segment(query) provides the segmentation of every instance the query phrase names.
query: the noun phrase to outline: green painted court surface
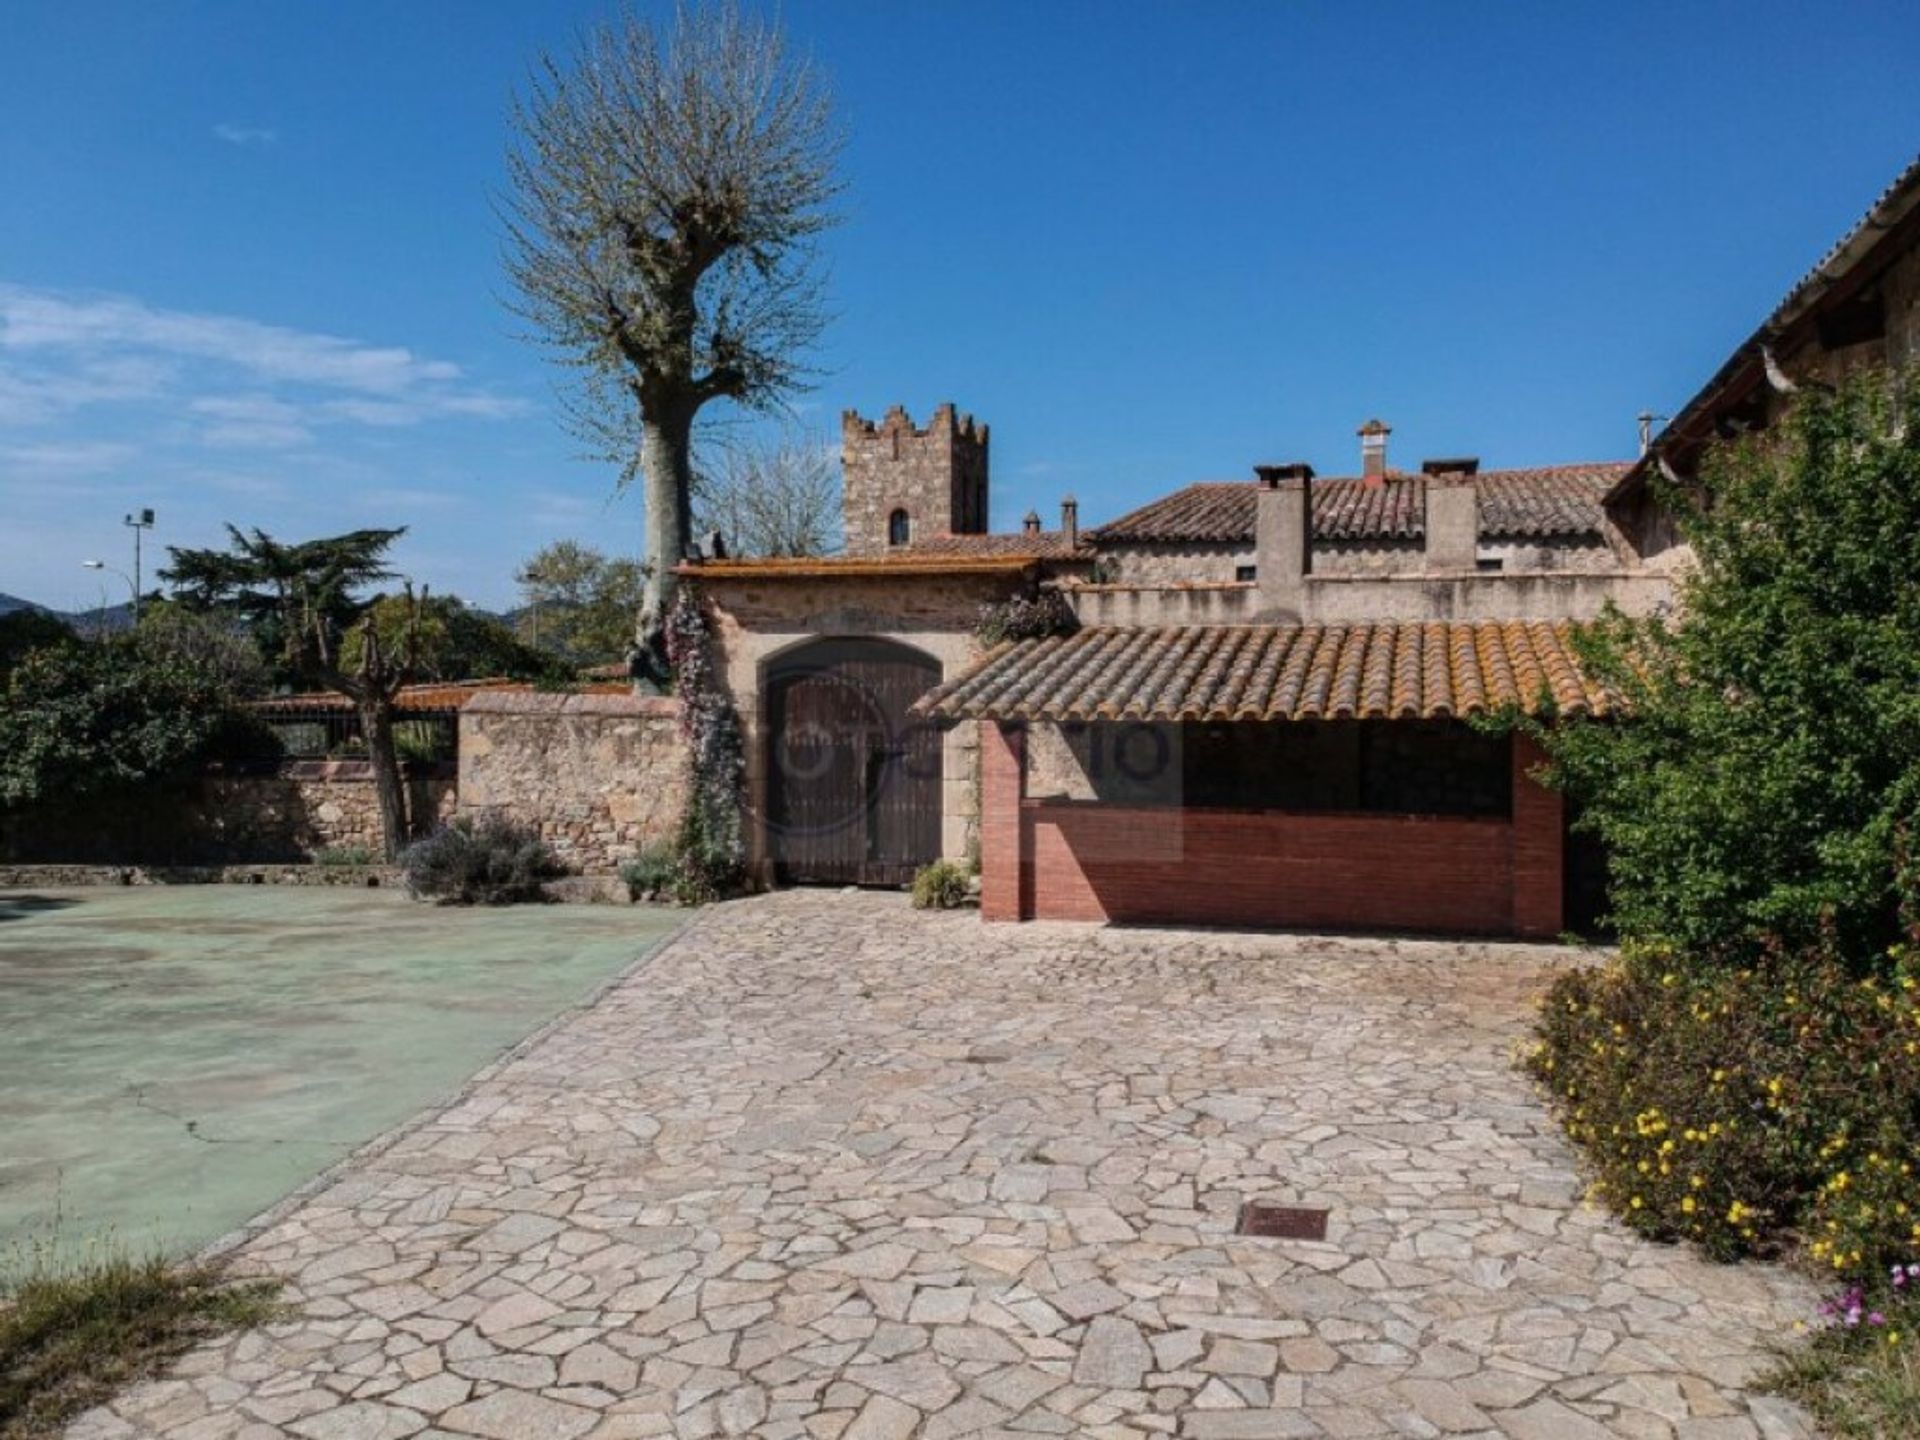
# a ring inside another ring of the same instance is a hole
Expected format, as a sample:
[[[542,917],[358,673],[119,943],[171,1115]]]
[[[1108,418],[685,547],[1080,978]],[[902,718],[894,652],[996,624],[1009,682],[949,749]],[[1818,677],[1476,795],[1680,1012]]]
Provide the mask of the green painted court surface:
[[[16,1247],[54,1238],[63,1250],[107,1234],[134,1250],[190,1251],[238,1226],[349,1152],[453,1092],[477,1069],[642,957],[680,922],[677,914],[638,907],[557,906],[473,909],[429,907],[386,890],[189,886],[0,893],[0,1269]]]

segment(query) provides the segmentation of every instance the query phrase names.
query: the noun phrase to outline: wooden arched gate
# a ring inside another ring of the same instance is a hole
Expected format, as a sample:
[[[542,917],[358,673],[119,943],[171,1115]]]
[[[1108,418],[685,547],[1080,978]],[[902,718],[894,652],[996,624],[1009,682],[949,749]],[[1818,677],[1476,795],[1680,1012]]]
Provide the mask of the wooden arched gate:
[[[767,675],[768,763],[767,843],[777,878],[784,882],[890,885],[908,884],[917,869],[941,854],[942,736],[935,725],[908,717],[909,707],[940,681],[939,662],[907,646],[884,640],[847,638],[816,641],[777,657]]]

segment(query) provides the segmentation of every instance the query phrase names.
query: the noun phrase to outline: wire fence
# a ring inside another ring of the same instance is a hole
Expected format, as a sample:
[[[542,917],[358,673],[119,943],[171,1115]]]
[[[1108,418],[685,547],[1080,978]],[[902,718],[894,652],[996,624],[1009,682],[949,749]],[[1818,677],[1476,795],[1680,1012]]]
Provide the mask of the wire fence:
[[[282,757],[293,759],[366,759],[368,752],[359,716],[352,713],[324,713],[294,716],[268,714],[262,719],[278,740]],[[403,761],[448,761],[458,759],[458,711],[411,713],[396,717],[393,728],[397,753]]]

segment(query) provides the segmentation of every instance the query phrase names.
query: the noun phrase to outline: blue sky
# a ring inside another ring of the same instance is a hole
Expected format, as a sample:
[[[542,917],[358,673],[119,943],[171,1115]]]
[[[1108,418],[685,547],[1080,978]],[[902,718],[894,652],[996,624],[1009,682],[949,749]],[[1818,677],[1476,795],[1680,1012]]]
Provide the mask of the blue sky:
[[[1327,474],[1354,468],[1356,424],[1375,413],[1394,424],[1394,458],[1478,453],[1488,466],[1627,456],[1638,410],[1676,407],[1920,147],[1920,8],[1907,4],[1604,4],[900,3],[788,0],[789,31],[832,75],[848,130],[846,223],[828,242],[836,316],[797,421],[831,443],[840,409],[956,402],[993,424],[993,518],[1003,528],[1073,489],[1092,523],[1192,479],[1244,477],[1255,461],[1306,458]],[[505,310],[495,218],[508,99],[540,47],[560,47],[610,6],[449,0],[228,4],[12,0],[0,25],[0,589],[64,608],[97,603],[85,557],[126,564],[125,509],[154,505],[162,544],[214,544],[226,519],[296,538],[367,524],[410,525],[399,559],[416,578],[487,604],[509,603],[514,564],[553,537],[637,550],[641,508],[558,427],[552,371]]]

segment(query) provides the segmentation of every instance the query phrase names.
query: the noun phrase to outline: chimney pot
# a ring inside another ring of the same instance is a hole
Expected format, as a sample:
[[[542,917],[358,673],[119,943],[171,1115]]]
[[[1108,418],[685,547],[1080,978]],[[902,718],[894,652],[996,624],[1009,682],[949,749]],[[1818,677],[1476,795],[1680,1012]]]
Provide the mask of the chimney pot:
[[[1036,510],[1030,509],[1023,518],[1023,531],[1029,535],[1036,535],[1042,532],[1042,519]]]
[[[1078,548],[1079,538],[1077,518],[1077,500],[1069,493],[1061,502],[1061,521],[1062,541],[1065,548],[1071,550]]]
[[[1371,418],[1356,431],[1361,439],[1362,463],[1362,474],[1366,480],[1377,483],[1383,482],[1387,473],[1387,438],[1391,432],[1391,427],[1378,418]]]
[[[1477,474],[1480,463],[1478,457],[1443,457],[1424,460],[1421,466],[1422,475],[1435,476],[1447,474],[1460,474],[1470,476]]]
[[[1254,466],[1256,476],[1261,483],[1271,488],[1283,480],[1311,481],[1316,473],[1310,463],[1299,461],[1274,464],[1263,464]]]

